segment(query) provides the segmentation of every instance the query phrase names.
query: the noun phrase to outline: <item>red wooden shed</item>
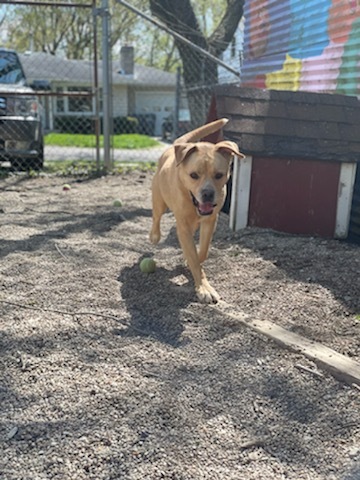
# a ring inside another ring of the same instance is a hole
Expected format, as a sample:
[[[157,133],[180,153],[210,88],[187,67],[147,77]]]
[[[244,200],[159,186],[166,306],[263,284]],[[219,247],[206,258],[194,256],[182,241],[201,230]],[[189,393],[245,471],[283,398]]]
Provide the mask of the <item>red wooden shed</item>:
[[[353,224],[360,237],[360,203],[356,206],[354,192],[357,164],[360,160],[360,102],[356,97],[328,94],[267,90],[248,88],[232,85],[221,85],[216,87],[211,117],[227,117],[231,120],[224,128],[224,137],[237,142],[246,159],[236,162],[234,167],[230,214],[231,225],[235,230],[249,226],[264,227],[290,233],[315,235],[327,237],[346,238],[349,232],[349,225]]]

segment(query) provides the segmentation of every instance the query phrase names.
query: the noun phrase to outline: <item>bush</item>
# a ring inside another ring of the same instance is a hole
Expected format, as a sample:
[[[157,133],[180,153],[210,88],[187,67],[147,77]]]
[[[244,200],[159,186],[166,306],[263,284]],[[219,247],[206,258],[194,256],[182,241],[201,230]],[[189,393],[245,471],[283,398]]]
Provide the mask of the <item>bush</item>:
[[[145,135],[154,136],[155,132],[156,115],[151,113],[149,114],[144,114],[136,115],[136,117],[138,121],[138,133],[144,134]]]
[[[138,133],[139,123],[137,119],[138,118],[127,116],[129,117],[115,117],[113,121],[113,133],[115,134],[132,133]]]
[[[89,134],[94,133],[95,131],[95,123],[93,118],[84,116],[56,116],[54,119],[54,129],[61,133]]]

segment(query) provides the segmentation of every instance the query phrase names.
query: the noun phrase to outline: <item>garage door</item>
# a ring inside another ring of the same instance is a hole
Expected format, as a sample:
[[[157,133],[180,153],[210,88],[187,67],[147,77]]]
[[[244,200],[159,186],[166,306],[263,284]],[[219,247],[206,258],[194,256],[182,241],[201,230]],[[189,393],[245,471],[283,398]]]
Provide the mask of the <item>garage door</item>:
[[[155,128],[155,136],[161,136],[162,132],[162,124],[165,118],[172,114],[174,110],[175,100],[175,94],[168,93],[150,92],[136,92],[136,114],[140,115],[143,114],[155,114],[156,119]]]

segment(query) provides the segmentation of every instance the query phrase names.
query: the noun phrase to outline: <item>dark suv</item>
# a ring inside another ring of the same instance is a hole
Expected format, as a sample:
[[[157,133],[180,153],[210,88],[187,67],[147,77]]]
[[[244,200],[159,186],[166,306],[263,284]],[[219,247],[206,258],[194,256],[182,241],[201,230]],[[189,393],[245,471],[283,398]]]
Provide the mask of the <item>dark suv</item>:
[[[43,166],[43,135],[41,117],[41,106],[35,94],[34,90],[27,85],[25,75],[16,51],[0,48],[0,161],[10,161],[13,168],[21,169],[41,169]]]

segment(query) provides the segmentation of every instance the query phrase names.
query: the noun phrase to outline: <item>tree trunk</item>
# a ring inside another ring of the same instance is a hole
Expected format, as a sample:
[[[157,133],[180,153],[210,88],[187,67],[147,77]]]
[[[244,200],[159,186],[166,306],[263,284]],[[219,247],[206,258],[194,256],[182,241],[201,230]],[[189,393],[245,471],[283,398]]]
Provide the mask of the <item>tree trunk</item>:
[[[244,0],[227,0],[227,8],[218,26],[209,38],[206,38],[200,28],[194,13],[190,0],[184,0],[177,2],[173,0],[150,0],[151,12],[170,28],[213,55],[219,57],[227,47],[234,35],[243,14]],[[196,127],[204,123],[208,114],[213,86],[218,83],[218,68],[216,62],[203,55],[180,40],[176,38],[175,43],[178,49],[182,61],[184,82],[190,110],[192,127]]]
[[[213,61],[182,43],[178,45],[179,52],[182,60],[184,85],[188,101],[191,119],[191,127],[194,128],[203,124],[207,118],[211,99],[212,89],[218,82],[217,64]]]

